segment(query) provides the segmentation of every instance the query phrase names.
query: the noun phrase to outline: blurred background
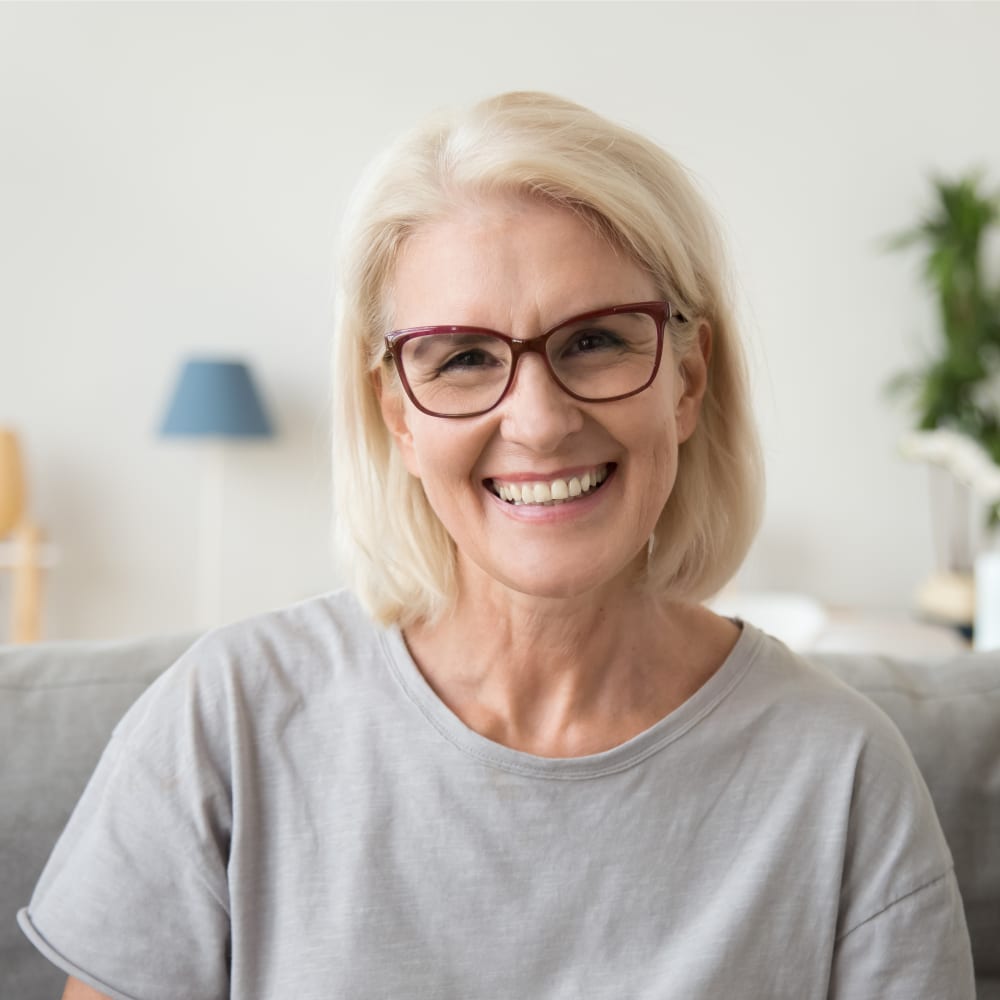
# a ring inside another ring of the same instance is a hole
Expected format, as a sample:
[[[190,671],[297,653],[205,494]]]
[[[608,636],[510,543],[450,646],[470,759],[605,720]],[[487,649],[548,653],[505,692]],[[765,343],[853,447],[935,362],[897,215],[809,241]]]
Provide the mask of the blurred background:
[[[1000,90],[1000,5],[967,3],[375,3],[1,4],[0,9],[0,424],[17,432],[29,509],[45,538],[43,629],[47,637],[115,637],[193,627],[205,616],[199,586],[206,504],[219,504],[217,619],[230,620],[337,586],[343,577],[329,553],[328,366],[338,226],[349,192],[366,163],[395,135],[431,110],[510,89],[546,89],[577,100],[652,137],[685,163],[719,216],[729,244],[768,465],[768,515],[734,590],[794,592],[826,606],[908,615],[917,589],[937,563],[926,465],[901,457],[899,440],[914,424],[913,412],[884,394],[888,379],[923,362],[939,333],[938,305],[921,277],[919,254],[886,251],[886,237],[916,225],[933,198],[930,179],[982,168],[993,183],[1000,179],[1000,136],[992,106]],[[239,358],[251,371],[274,434],[232,441],[224,450],[224,488],[206,502],[206,465],[201,440],[159,434],[183,364],[189,357]],[[0,569],[0,615],[12,599],[9,575]]]

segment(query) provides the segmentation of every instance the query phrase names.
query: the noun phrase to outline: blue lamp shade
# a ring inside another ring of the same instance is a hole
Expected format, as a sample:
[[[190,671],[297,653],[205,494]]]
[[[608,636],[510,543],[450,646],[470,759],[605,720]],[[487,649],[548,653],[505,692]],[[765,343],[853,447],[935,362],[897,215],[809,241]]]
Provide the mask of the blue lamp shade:
[[[268,437],[273,434],[273,429],[247,364],[236,361],[208,360],[189,360],[183,366],[160,430],[162,436],[179,436]]]

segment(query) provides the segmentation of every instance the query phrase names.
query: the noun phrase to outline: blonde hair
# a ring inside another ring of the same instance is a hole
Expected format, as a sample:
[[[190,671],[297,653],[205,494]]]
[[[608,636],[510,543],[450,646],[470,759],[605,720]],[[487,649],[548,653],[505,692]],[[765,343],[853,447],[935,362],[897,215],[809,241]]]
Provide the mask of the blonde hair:
[[[392,320],[391,295],[395,264],[404,241],[424,224],[446,215],[460,199],[512,193],[545,199],[587,217],[652,276],[661,292],[689,321],[668,326],[675,357],[687,352],[703,321],[710,325],[713,337],[708,382],[696,430],[680,448],[675,486],[654,530],[647,570],[647,585],[671,598],[699,600],[714,594],[739,567],[757,529],[762,504],[763,476],[743,357],[726,283],[724,259],[712,215],[680,165],[655,144],[583,107],[545,93],[503,94],[465,110],[434,117],[390,147],[370,168],[354,196],[345,222],[334,352],[333,464],[336,538],[343,563],[361,600],[378,620],[403,624],[433,619],[450,605],[456,593],[455,545],[429,505],[419,480],[408,474],[383,421],[372,378],[382,365],[385,335]]]

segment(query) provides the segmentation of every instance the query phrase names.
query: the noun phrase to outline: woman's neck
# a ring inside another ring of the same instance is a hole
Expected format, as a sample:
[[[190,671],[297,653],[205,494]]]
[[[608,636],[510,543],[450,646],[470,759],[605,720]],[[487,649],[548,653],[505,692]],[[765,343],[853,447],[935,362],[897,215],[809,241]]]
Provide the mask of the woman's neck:
[[[449,615],[432,625],[417,625],[404,632],[417,666],[443,702],[471,729],[501,744],[541,756],[566,757],[596,753],[614,747],[648,728],[690,697],[719,667],[739,637],[737,627],[697,606],[669,603],[632,588],[627,593],[606,591],[566,599],[544,598],[494,590],[463,597]]]

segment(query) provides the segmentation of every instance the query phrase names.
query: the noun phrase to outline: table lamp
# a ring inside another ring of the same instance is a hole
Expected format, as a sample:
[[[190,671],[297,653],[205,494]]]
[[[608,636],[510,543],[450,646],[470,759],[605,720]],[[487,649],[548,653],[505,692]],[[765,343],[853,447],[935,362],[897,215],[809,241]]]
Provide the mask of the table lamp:
[[[273,436],[273,429],[247,363],[237,360],[201,358],[188,360],[183,364],[160,430],[161,436],[198,439],[203,445],[199,551],[199,604],[201,623],[205,627],[220,624],[221,615],[222,543],[224,481],[224,450],[226,440],[264,438]]]

